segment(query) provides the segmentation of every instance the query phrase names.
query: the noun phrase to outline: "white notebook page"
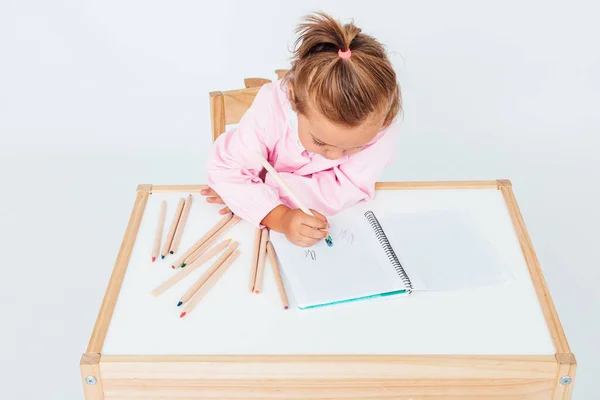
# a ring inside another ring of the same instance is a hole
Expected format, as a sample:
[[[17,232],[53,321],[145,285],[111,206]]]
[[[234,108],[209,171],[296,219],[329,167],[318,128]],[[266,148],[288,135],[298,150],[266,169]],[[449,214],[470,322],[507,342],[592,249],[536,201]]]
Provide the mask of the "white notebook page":
[[[415,290],[456,290],[503,283],[511,278],[507,268],[500,263],[500,259],[491,245],[466,211],[454,210],[439,210],[426,212],[401,214],[397,213],[386,213],[385,217],[380,217],[379,220],[395,252],[411,281]]]
[[[350,210],[328,219],[331,226],[330,233],[333,240],[333,247],[328,247],[324,240],[309,248],[303,248],[292,245],[281,233],[271,232],[271,240],[276,250],[284,274],[291,287],[294,297],[301,308],[381,294],[406,289],[387,258],[364,214],[364,209],[354,208]]]

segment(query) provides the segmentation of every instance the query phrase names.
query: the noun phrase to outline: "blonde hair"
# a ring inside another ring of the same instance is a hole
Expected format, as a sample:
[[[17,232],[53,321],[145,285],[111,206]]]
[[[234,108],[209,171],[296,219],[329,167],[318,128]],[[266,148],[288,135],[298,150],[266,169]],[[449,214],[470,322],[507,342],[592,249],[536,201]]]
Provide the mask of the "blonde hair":
[[[363,33],[352,23],[343,25],[325,13],[317,13],[306,16],[295,32],[299,35],[294,47],[291,68],[284,80],[292,84],[290,99],[297,113],[306,114],[309,104],[316,110],[335,123],[352,127],[360,125],[373,113],[379,113],[385,117],[384,127],[389,125],[401,110],[401,95],[395,72],[387,56],[383,45],[372,37]],[[351,50],[351,57],[344,59],[337,53]]]

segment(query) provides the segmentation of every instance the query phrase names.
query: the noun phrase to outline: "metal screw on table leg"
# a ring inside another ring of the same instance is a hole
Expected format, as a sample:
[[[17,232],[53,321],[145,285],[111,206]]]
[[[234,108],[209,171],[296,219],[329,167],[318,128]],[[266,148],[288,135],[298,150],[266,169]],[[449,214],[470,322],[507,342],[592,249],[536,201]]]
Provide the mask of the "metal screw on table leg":
[[[96,378],[93,376],[87,376],[85,379],[86,384],[91,385],[95,385],[97,382]]]
[[[572,378],[569,376],[562,376],[559,381],[561,385],[568,385],[572,382]]]

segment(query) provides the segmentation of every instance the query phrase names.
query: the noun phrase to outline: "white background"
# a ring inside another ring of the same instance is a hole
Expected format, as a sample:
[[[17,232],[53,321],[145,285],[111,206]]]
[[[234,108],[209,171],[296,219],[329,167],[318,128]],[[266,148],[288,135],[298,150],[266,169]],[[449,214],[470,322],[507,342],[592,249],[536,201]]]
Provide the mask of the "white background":
[[[208,91],[240,88],[244,76],[274,77],[274,68],[286,68],[295,24],[303,13],[320,8],[342,19],[353,17],[359,26],[386,44],[403,88],[405,114],[396,163],[383,177],[388,180],[511,179],[567,336],[578,361],[575,400],[600,398],[598,379],[600,294],[600,209],[600,155],[600,55],[597,44],[600,33],[597,17],[600,7],[594,1],[513,1],[493,2],[461,1],[267,1],[20,1],[0,0],[0,242],[2,246],[0,357],[2,399],[82,399],[78,363],[88,341],[133,202],[137,183],[201,183],[205,178],[203,167],[210,142]]]

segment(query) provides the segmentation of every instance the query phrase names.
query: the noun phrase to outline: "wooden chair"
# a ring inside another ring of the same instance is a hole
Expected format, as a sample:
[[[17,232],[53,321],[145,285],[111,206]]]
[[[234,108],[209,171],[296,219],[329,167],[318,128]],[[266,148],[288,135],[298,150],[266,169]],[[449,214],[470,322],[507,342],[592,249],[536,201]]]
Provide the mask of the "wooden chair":
[[[251,105],[259,90],[265,84],[271,82],[270,80],[261,78],[248,78],[244,80],[245,88],[236,90],[224,91],[214,91],[209,93],[210,99],[211,122],[213,141],[217,139],[221,134],[225,132],[226,125],[238,123],[242,117]],[[275,70],[279,80],[282,79],[289,70]]]

